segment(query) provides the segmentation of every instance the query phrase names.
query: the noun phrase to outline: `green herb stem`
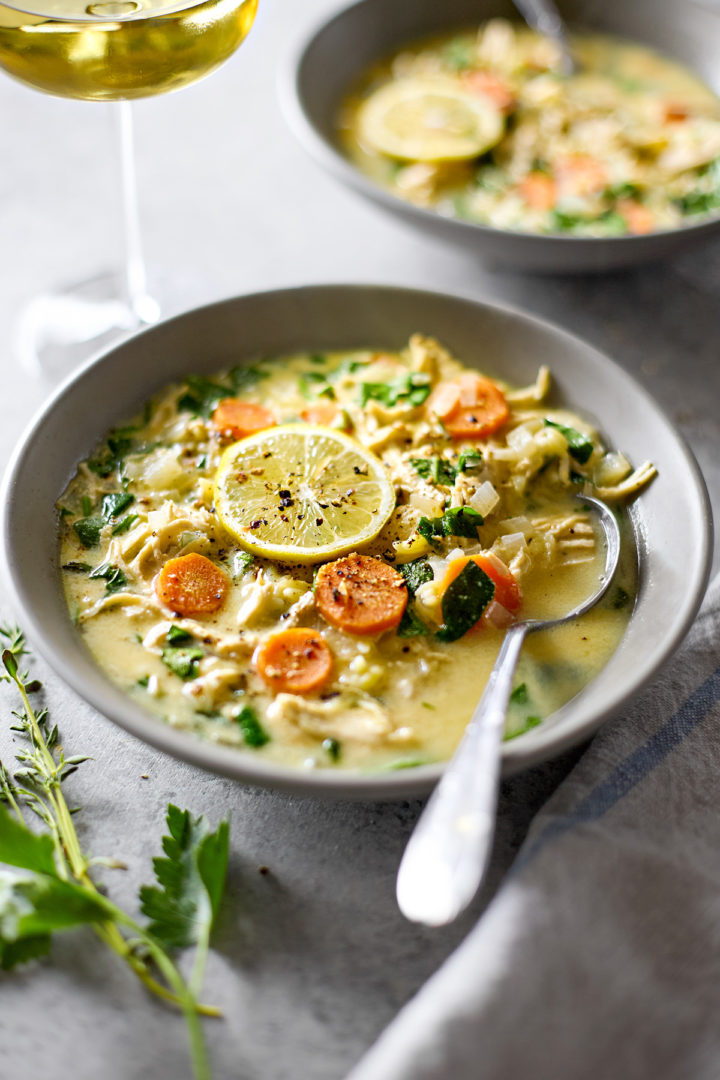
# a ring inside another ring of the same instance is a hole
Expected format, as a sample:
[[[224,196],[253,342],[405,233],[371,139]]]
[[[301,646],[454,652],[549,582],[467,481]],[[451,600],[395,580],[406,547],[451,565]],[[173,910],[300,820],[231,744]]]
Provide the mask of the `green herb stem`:
[[[34,792],[31,797],[46,809],[44,819],[49,827],[58,857],[58,872],[67,880],[68,872],[108,913],[108,922],[94,924],[95,931],[102,941],[124,960],[149,992],[182,1010],[187,1026],[191,1057],[196,1080],[211,1080],[211,1071],[199,1015],[221,1016],[219,1009],[198,1003],[197,997],[201,986],[209,944],[210,926],[206,927],[199,942],[191,981],[188,985],[169,956],[158,942],[126,913],[100,892],[89,873],[89,863],[83,852],[61,785],[62,761],[58,766],[49,748],[36,714],[30,702],[23,677],[19,674],[15,656],[7,650],[3,654],[3,660],[13,658],[5,667],[20,694],[24,707],[32,743],[45,776],[49,808]],[[118,928],[118,924],[124,926],[142,943],[167,982],[169,989],[153,978],[143,960],[136,956],[131,945]],[[3,783],[3,794],[23,824],[22,813],[9,785]]]

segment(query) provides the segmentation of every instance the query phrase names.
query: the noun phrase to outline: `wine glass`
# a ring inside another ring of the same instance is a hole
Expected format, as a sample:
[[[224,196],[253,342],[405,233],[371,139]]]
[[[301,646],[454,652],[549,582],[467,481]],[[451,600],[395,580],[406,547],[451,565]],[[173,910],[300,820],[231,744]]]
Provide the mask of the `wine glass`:
[[[125,261],[122,275],[103,275],[58,293],[38,296],[29,302],[19,319],[16,345],[23,365],[41,372],[68,361],[110,337],[157,321],[160,306],[147,292],[137,206],[131,100],[176,90],[211,73],[239,47],[253,24],[259,0],[94,0],[29,0],[21,5],[0,3],[0,68],[26,85],[56,96],[112,103],[118,129],[121,169]]]

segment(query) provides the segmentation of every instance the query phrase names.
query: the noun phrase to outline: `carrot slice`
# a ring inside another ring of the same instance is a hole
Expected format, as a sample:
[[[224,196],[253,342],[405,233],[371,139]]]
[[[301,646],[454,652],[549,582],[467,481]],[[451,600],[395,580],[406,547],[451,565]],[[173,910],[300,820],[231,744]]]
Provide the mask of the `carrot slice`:
[[[558,180],[558,195],[563,196],[582,196],[592,194],[601,190],[608,185],[608,173],[602,162],[590,155],[582,154],[572,154],[561,159],[557,162],[556,169]]]
[[[555,180],[546,173],[536,171],[530,173],[525,176],[519,186],[519,191],[526,203],[534,209],[543,210],[549,210],[554,206],[557,196]]]
[[[236,398],[227,398],[219,402],[212,416],[212,422],[222,437],[238,440],[264,429],[275,425],[276,421],[272,413],[262,405]]]
[[[625,220],[630,232],[636,235],[644,235],[652,232],[655,226],[655,220],[651,211],[640,202],[630,199],[618,200],[617,210]]]
[[[689,118],[690,114],[688,107],[678,103],[666,103],[664,111],[664,120],[667,122],[684,122]]]
[[[209,559],[199,553],[192,553],[168,560],[162,568],[155,580],[154,586],[156,594],[161,601],[178,614],[185,616],[190,616],[215,612],[223,605],[229,585],[226,574]]]
[[[305,422],[316,425],[326,426],[330,426],[334,424],[340,414],[340,411],[337,405],[330,401],[316,402],[302,410],[301,417]]]
[[[441,592],[444,593],[448,587],[457,577],[467,564],[472,561],[490,577],[495,586],[494,600],[512,614],[516,613],[522,604],[522,595],[519,585],[510,571],[498,557],[491,553],[490,554],[461,557],[452,560],[449,564],[441,583]],[[478,622],[473,629],[477,629],[483,625],[484,615]]]
[[[464,77],[463,81],[466,89],[472,93],[483,94],[491,99],[498,108],[503,111],[508,111],[515,105],[515,96],[509,85],[498,76],[488,71],[477,70],[467,73]]]
[[[509,409],[504,394],[494,382],[480,375],[466,374],[448,385],[456,387],[453,407],[449,407],[451,398],[446,388],[448,383],[440,383],[428,401],[428,409],[442,419],[445,429],[452,438],[459,439],[485,438],[497,431],[509,418]]]
[[[354,553],[348,556],[322,566],[316,576],[315,597],[318,608],[327,621],[342,630],[357,635],[377,634],[395,627],[400,623],[408,601],[407,587],[403,576],[382,560]]]
[[[273,691],[303,694],[319,689],[329,678],[333,665],[333,657],[330,648],[319,633],[308,628],[298,627],[284,630],[274,634],[266,640],[259,650],[256,657],[257,670],[263,680]]]

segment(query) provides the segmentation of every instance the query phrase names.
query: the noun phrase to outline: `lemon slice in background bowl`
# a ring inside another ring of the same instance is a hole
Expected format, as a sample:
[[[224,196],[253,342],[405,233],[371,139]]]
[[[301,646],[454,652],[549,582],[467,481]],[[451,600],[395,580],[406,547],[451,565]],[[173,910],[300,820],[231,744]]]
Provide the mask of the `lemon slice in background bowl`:
[[[505,120],[497,105],[486,95],[467,92],[454,79],[439,77],[398,79],[385,85],[370,95],[358,109],[357,119],[360,138],[369,148],[399,159],[426,162],[465,160],[479,156],[499,141],[504,131]]]
[[[229,446],[223,454],[215,479],[215,506],[222,525],[250,552],[267,558],[295,562],[320,562],[357,549],[378,535],[395,508],[395,490],[381,461],[345,434],[320,426],[298,423],[269,428]]]

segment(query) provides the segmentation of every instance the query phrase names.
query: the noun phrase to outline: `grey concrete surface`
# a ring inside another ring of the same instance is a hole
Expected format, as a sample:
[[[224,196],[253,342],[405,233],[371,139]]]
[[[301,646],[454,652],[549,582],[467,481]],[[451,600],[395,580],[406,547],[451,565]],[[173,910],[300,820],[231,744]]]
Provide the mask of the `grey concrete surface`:
[[[37,668],[69,752],[90,752],[94,756],[67,785],[83,809],[78,825],[91,852],[122,857],[130,869],[105,876],[115,898],[133,908],[138,883],[149,879],[168,799],[217,818],[232,814],[232,853],[228,892],[208,972],[205,998],[223,1007],[225,1019],[207,1024],[217,1078],[225,1080],[340,1080],[395,1013],[462,938],[510,866],[534,813],[570,768],[579,751],[508,782],[503,787],[496,848],[488,887],[467,915],[451,929],[428,931],[404,923],[393,902],[394,875],[400,853],[419,811],[420,803],[365,805],[321,804],[250,790],[167,759],[124,734],[88,707],[38,661]],[[689,440],[705,472],[716,508],[720,499],[720,242],[685,254],[673,262],[607,278],[537,278],[493,270],[415,234],[338,187],[307,159],[287,131],[274,94],[276,67],[288,36],[335,5],[327,0],[264,0],[254,32],[234,59],[209,80],[177,95],[138,103],[136,113],[141,209],[150,283],[167,313],[238,292],[310,281],[377,281],[427,286],[505,301],[554,319],[608,352],[654,393]],[[17,311],[34,293],[114,265],[119,257],[116,166],[107,107],[46,98],[3,78],[0,82],[0,127],[4,152],[0,172],[0,343],[0,459],[4,463],[24,424],[51,388],[17,367],[11,342]],[[151,999],[89,933],[80,931],[58,941],[51,960],[0,981],[0,1080],[29,1077],[53,1080],[180,1080],[190,1075],[181,1020]],[[4,759],[13,751],[8,722],[10,692],[0,687],[0,748]],[[13,615],[0,599],[1,616]]]

